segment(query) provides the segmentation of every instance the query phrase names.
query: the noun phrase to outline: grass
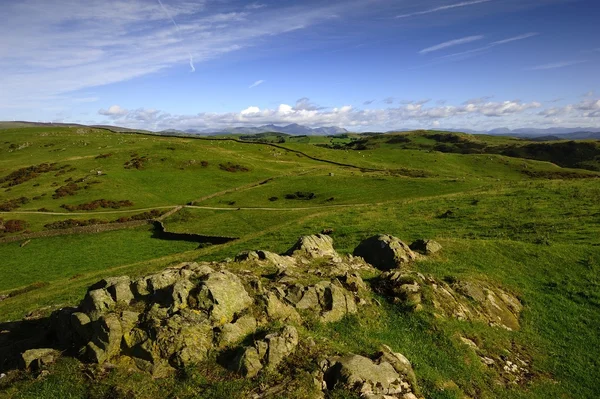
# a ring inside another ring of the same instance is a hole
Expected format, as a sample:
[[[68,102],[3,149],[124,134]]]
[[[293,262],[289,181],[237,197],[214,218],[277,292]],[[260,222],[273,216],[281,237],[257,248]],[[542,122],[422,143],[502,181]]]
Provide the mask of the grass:
[[[594,172],[561,168],[551,163],[492,154],[465,154],[435,151],[435,146],[455,138],[433,137],[431,131],[403,134],[409,141],[387,142],[397,135],[374,136],[372,150],[330,149],[315,144],[347,144],[365,138],[352,135],[338,138],[286,137],[283,146],[319,158],[381,171],[367,172],[312,160],[295,153],[260,144],[109,133],[91,128],[8,128],[0,131],[0,178],[17,169],[43,162],[56,162],[76,169],[58,177],[63,180],[90,175],[89,180],[101,182],[70,196],[52,200],[54,173],[45,173],[25,183],[0,191],[0,202],[21,197],[40,197],[0,217],[26,220],[31,231],[43,230],[46,223],[68,218],[109,220],[141,212],[142,208],[182,205],[195,200],[195,207],[185,208],[164,221],[169,231],[240,237],[235,242],[198,249],[196,244],[152,239],[148,228],[34,239],[24,248],[15,243],[1,244],[0,293],[22,292],[0,302],[0,320],[17,319],[39,307],[78,303],[88,285],[108,275],[143,275],[180,261],[224,259],[246,249],[262,249],[282,253],[300,236],[331,228],[337,251],[350,254],[362,239],[377,233],[390,233],[408,242],[418,238],[434,238],[443,244],[443,253],[418,264],[418,270],[441,277],[484,279],[518,294],[525,305],[519,332],[500,331],[479,324],[437,320],[426,314],[407,314],[379,297],[382,306],[331,325],[314,325],[302,333],[315,336],[322,350],[371,354],[383,343],[406,355],[413,363],[426,398],[458,398],[462,395],[485,398],[600,397],[597,381],[600,315],[600,204],[600,181]],[[77,363],[67,359],[56,365],[49,379],[21,380],[0,388],[7,397],[157,397],[194,397],[240,397],[265,380],[223,382],[229,377],[200,368],[181,377],[151,382],[147,376],[115,371],[93,384],[81,378]],[[496,351],[515,345],[528,351],[536,377],[531,384],[504,389],[495,384],[494,377],[459,340],[460,335],[475,338],[485,350]],[[132,201],[135,205],[121,214],[90,212],[72,216],[17,213],[44,207],[58,213],[62,204],[76,205],[99,199]],[[528,143],[512,139],[465,135],[468,146],[494,148]],[[150,158],[142,170],[123,168],[133,152]],[[249,172],[226,172],[218,166],[229,162],[247,167]],[[312,200],[285,199],[285,195],[300,191],[316,194]],[[406,171],[425,171],[425,177],[406,177]],[[330,397],[354,397],[347,392],[336,391]],[[113,153],[112,157],[96,159],[97,154]],[[12,143],[23,149],[9,151]],[[90,174],[100,168],[102,176]],[[256,183],[271,178],[265,185]]]
[[[19,242],[0,244],[3,260],[0,271],[3,277],[0,281],[0,291],[6,291],[38,281],[50,282],[112,267],[119,265],[147,260],[193,249],[198,245],[194,243],[162,241],[151,238],[152,232],[146,227],[133,229],[114,231],[96,234],[72,235],[52,237],[32,240],[27,246],[20,247]]]

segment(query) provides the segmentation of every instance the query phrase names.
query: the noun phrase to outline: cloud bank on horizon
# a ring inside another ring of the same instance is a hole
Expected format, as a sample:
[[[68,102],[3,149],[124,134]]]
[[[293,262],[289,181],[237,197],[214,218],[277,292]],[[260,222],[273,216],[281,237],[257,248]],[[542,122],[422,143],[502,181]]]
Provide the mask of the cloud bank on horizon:
[[[358,131],[429,127],[484,129],[500,127],[600,126],[600,83],[596,72],[600,58],[595,22],[600,12],[594,0],[426,0],[416,3],[387,0],[346,0],[293,2],[225,0],[110,0],[84,3],[74,0],[25,0],[3,4],[4,22],[0,27],[0,120],[58,121],[84,123],[112,123],[135,128],[153,129],[220,128],[294,122],[310,126],[339,126]]]

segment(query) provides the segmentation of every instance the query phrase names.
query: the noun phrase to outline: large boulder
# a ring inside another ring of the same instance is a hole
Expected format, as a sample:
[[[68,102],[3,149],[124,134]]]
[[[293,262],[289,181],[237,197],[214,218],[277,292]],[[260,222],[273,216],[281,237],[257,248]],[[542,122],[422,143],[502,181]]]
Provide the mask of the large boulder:
[[[286,255],[303,258],[313,259],[320,258],[329,258],[335,261],[341,261],[341,259],[333,247],[333,240],[330,236],[322,234],[304,236],[300,237],[296,244],[286,252]]]
[[[202,283],[196,298],[198,307],[208,312],[212,321],[219,325],[223,325],[232,321],[236,313],[240,312],[252,304],[253,301],[245,289],[239,277],[232,273],[225,271],[210,273]]]
[[[366,398],[406,398],[415,397],[416,386],[408,375],[415,376],[407,359],[400,354],[395,354],[387,349],[385,354],[374,360],[359,355],[353,354],[329,358],[321,364],[326,389],[330,390],[336,387],[342,387],[355,392]]]
[[[353,252],[354,256],[361,256],[364,260],[380,270],[388,270],[401,267],[415,260],[416,256],[409,246],[397,238],[390,235],[376,235],[365,240],[360,243]]]

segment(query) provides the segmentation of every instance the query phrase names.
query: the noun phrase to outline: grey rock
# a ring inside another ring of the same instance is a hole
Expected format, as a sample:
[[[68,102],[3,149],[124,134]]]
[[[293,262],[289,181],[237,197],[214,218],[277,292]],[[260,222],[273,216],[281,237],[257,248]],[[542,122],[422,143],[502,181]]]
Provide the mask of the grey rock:
[[[224,347],[238,342],[250,334],[256,331],[257,327],[257,322],[255,318],[249,315],[246,315],[241,317],[233,323],[226,324],[222,327],[218,336],[218,347]]]
[[[268,292],[263,295],[263,299],[266,313],[269,318],[273,320],[277,320],[287,322],[301,323],[301,319],[300,316],[295,309],[291,306],[282,302],[274,292]]]
[[[415,260],[416,256],[410,248],[403,242],[397,238],[389,235],[376,235],[361,242],[354,251],[354,256],[359,256],[365,259],[365,261],[371,264],[375,267],[381,270],[388,270],[401,267]]]
[[[300,237],[296,244],[285,254],[297,257],[316,258],[330,258],[336,261],[341,261],[341,259],[333,247],[333,240],[330,236],[322,234],[315,235],[305,236]]]
[[[21,367],[28,370],[35,371],[39,370],[45,366],[55,362],[58,357],[60,356],[60,352],[54,349],[48,348],[41,348],[39,349],[31,349],[24,352],[21,356]]]
[[[106,288],[106,289],[110,294],[113,299],[116,303],[128,304],[135,298],[131,290],[131,281],[128,277],[124,276],[122,277],[107,279],[109,283]]]
[[[89,291],[82,302],[81,307],[83,311],[89,314],[93,314],[95,316],[99,314],[104,313],[110,310],[115,307],[115,302],[110,294],[104,288]]]
[[[264,338],[268,345],[268,351],[266,355],[266,367],[273,369],[277,367],[285,358],[293,352],[298,344],[298,331],[292,326],[285,326],[280,332],[268,335]]]
[[[231,370],[239,373],[245,377],[251,378],[257,375],[263,367],[257,349],[253,347],[244,347],[239,353],[233,360],[229,366]]]
[[[410,249],[414,251],[418,252],[424,255],[430,255],[440,251],[442,247],[438,242],[434,240],[424,239],[419,239],[410,244]]]
[[[201,288],[197,296],[198,306],[209,312],[211,320],[216,324],[221,325],[227,324],[233,320],[235,314],[240,312],[250,306],[253,301],[245,289],[239,277],[232,273],[225,271],[210,273],[202,283]]]
[[[363,395],[382,394],[397,394],[402,393],[402,381],[400,376],[390,363],[384,362],[377,364],[370,359],[359,355],[350,354],[340,357],[329,359],[329,366],[325,372],[325,379],[328,389],[332,389],[336,386],[342,386],[350,390],[354,390]]]

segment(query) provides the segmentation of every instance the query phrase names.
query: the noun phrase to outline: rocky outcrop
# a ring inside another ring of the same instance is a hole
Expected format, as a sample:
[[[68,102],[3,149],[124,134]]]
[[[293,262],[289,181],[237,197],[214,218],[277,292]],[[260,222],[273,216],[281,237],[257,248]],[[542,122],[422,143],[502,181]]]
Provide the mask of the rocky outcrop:
[[[321,369],[323,373],[323,388],[329,390],[339,387],[343,387],[359,394],[365,398],[379,399],[390,398],[416,399],[418,392],[414,372],[410,363],[402,354],[392,352],[389,347],[385,346],[374,360],[355,354],[331,357],[321,363]]]
[[[263,367],[273,369],[277,367],[285,358],[293,352],[298,344],[298,333],[295,327],[289,325],[284,327],[280,331],[266,335],[263,339],[255,341],[253,345],[240,348],[237,355],[228,365],[228,368],[241,374],[246,377],[253,377],[257,375]]]
[[[401,267],[415,260],[416,256],[409,246],[397,238],[390,235],[377,235],[362,241],[356,248],[353,254],[364,258],[366,262],[381,270],[388,270]]]
[[[135,279],[124,276],[104,279],[91,286],[78,308],[64,309],[54,314],[54,328],[65,344],[86,361],[99,364],[127,359],[139,369],[158,377],[165,376],[174,369],[185,367],[204,361],[213,353],[225,350],[236,350],[236,361],[227,365],[247,376],[255,375],[264,368],[276,368],[298,343],[298,333],[294,326],[303,324],[306,318],[326,323],[338,321],[347,315],[357,313],[359,305],[368,303],[361,296],[368,289],[356,270],[371,268],[361,258],[348,257],[345,262],[333,249],[331,237],[322,235],[302,237],[292,251],[293,256],[279,255],[265,251],[250,251],[239,254],[234,261],[206,263],[184,263],[157,273]],[[282,330],[256,338],[257,331],[268,331],[276,322],[288,325]],[[309,258],[318,259],[323,270],[307,267]],[[253,337],[255,344],[235,349],[249,337]],[[258,270],[278,270],[265,279]]]
[[[391,398],[414,399],[420,395],[413,369],[407,358],[385,346],[372,358],[350,353],[333,356],[331,345],[317,345],[310,335],[311,328],[322,323],[336,323],[366,307],[371,315],[377,315],[377,298],[372,296],[371,287],[408,311],[429,311],[440,317],[453,317],[467,321],[477,321],[514,330],[518,329],[521,304],[515,296],[488,283],[473,281],[440,280],[408,269],[407,265],[422,256],[395,237],[387,235],[371,237],[360,244],[353,255],[341,257],[334,249],[332,237],[326,235],[304,236],[284,255],[259,250],[243,252],[224,262],[183,263],[143,277],[133,278],[126,276],[106,278],[91,286],[78,307],[57,310],[43,323],[29,323],[8,332],[0,331],[0,367],[8,363],[1,358],[11,353],[13,363],[20,362],[22,368],[35,370],[46,367],[61,354],[55,348],[94,364],[122,365],[149,373],[156,378],[165,377],[179,369],[187,369],[201,363],[212,362],[210,367],[224,367],[250,379],[259,375],[267,380],[274,375],[289,373],[297,363],[306,361],[301,378],[295,375],[280,379],[278,385],[265,388],[264,396],[284,394],[288,388],[315,379],[312,389],[327,391],[341,386],[366,398]],[[529,368],[524,356],[505,357],[501,354],[491,354],[474,346],[478,356],[504,380],[518,383],[525,381]],[[43,327],[45,333],[51,340],[36,336],[19,343],[16,355],[8,349],[12,338],[32,330],[31,326]],[[425,240],[413,243],[414,250],[424,254],[433,254],[441,248],[433,241]]]
[[[377,287],[380,292],[393,298],[394,301],[403,304],[406,308],[414,310],[421,310],[425,304],[431,306],[437,315],[445,317],[452,317],[462,320],[470,321],[477,320],[493,326],[498,326],[511,330],[518,330],[520,313],[522,309],[522,304],[515,296],[497,287],[493,287],[487,283],[476,281],[452,281],[448,282],[415,272],[391,271],[383,274],[380,278]]]

